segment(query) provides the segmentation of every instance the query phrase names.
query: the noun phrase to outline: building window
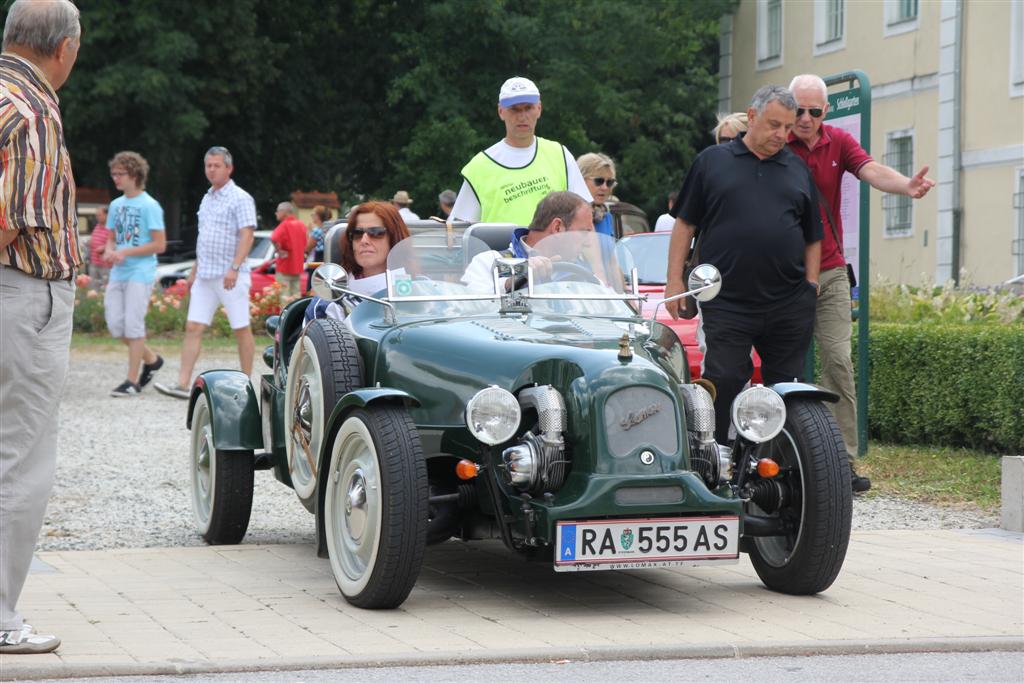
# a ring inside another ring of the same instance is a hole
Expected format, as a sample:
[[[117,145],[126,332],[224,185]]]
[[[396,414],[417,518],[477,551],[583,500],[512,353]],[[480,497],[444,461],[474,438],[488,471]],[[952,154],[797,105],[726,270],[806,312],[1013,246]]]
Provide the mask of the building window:
[[[1010,39],[1010,97],[1016,97],[1024,96],[1024,2],[1015,2],[1011,4]]]
[[[918,15],[918,0],[896,0],[893,4],[892,16],[889,22],[892,24],[915,20]]]
[[[918,27],[919,13],[919,0],[884,0],[885,36],[896,35],[914,30]]]
[[[912,199],[904,195],[884,194],[882,198],[882,205],[885,218],[885,237],[906,237],[912,235]],[[913,175],[913,132],[909,130],[892,132],[887,135],[886,150],[884,157],[884,163],[899,172],[908,177]]]
[[[845,0],[815,0],[814,9],[814,25],[815,37],[814,56],[845,48],[845,18],[846,4]]]
[[[1024,169],[1019,169],[1017,177],[1017,190],[1013,198],[1013,204],[1016,215],[1016,235],[1012,242],[1012,253],[1014,260],[1015,276],[1024,275]]]
[[[782,0],[758,0],[758,28],[757,65],[758,69],[774,68],[782,63],[783,26],[783,9]]]

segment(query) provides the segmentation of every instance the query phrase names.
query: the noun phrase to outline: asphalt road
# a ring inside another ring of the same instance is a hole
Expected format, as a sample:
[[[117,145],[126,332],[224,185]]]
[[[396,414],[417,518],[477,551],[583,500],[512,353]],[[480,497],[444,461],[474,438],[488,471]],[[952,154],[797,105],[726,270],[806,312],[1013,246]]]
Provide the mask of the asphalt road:
[[[864,682],[971,681],[1019,683],[1024,677],[1024,652],[982,652],[978,653],[948,653],[723,659],[537,663],[419,667],[388,667],[180,676],[162,676],[60,679],[61,683],[191,683],[199,681],[223,683],[314,683],[344,681],[401,681],[405,683],[432,681],[460,682],[542,680],[546,683],[579,683],[583,681],[613,681],[620,683],[651,681],[698,681],[747,680],[759,683],[829,682],[852,681]]]

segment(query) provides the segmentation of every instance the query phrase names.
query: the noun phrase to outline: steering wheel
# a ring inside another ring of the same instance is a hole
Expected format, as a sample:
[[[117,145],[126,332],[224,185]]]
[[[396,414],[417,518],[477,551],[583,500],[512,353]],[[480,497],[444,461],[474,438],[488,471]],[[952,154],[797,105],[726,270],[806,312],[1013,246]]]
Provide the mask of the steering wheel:
[[[574,280],[603,285],[599,278],[586,268],[576,263],[561,261],[553,261],[551,265],[553,274],[562,273],[569,277],[552,277],[550,281],[570,280]]]

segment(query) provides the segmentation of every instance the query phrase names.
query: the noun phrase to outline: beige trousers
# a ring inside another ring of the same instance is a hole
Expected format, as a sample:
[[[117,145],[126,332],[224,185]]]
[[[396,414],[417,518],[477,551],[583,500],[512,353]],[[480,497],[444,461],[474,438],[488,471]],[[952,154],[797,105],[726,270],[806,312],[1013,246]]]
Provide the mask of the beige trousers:
[[[67,281],[46,281],[0,265],[0,630],[18,630],[24,621],[16,608],[27,575],[53,483],[56,462],[58,410],[67,375],[74,300],[74,283]]]
[[[821,359],[821,371],[820,384],[825,388],[839,395],[839,403],[827,403],[837,420],[849,457],[856,457],[858,448],[856,409],[856,392],[851,355],[851,303],[849,283],[845,267],[824,270],[820,276],[820,293],[817,304],[814,331],[815,340]]]

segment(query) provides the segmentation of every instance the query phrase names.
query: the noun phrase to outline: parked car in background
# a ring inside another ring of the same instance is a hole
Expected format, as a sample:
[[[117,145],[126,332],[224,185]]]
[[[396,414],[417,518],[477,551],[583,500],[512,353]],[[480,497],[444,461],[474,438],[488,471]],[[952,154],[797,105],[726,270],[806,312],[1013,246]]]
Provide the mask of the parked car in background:
[[[627,272],[633,265],[637,268],[641,293],[648,294],[648,299],[644,304],[644,314],[649,316],[664,296],[671,232],[651,232],[627,236],[619,241],[617,250],[621,267]],[[697,337],[699,318],[673,320],[663,305],[657,308],[657,321],[668,326],[675,332],[686,349],[691,375],[695,379],[701,377],[701,367],[703,356]],[[754,367],[752,379],[753,383],[761,383],[761,361],[756,352],[752,352]]]
[[[254,241],[246,262],[251,270],[259,267],[273,255],[274,249],[270,237],[272,231],[266,230],[256,230],[254,234]],[[195,259],[178,261],[173,263],[161,264],[157,266],[157,281],[164,290],[173,285],[179,280],[186,279],[195,261]]]

